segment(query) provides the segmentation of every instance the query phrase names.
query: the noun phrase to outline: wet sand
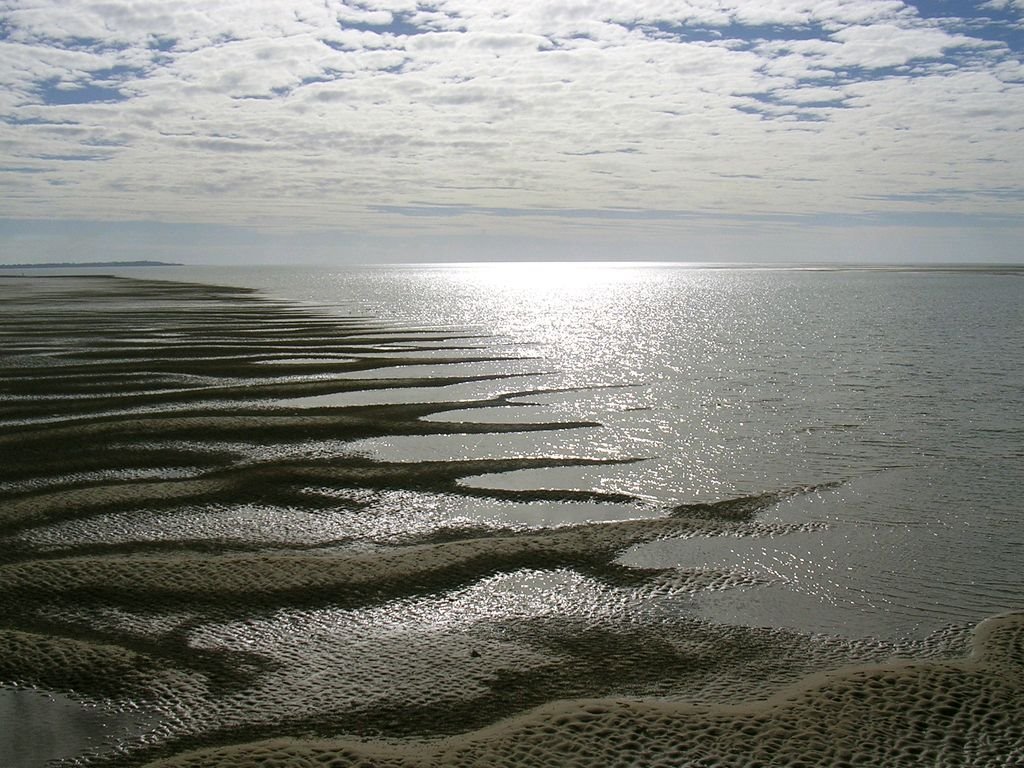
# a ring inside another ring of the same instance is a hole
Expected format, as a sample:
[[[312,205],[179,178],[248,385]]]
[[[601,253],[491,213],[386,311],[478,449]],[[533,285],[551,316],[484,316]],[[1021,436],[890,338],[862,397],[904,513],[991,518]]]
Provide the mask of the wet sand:
[[[197,768],[201,766],[411,766],[628,766],[807,766],[1018,765],[1024,758],[1024,656],[1024,616],[1017,614],[990,619],[979,626],[970,658],[939,663],[903,662],[853,668],[812,675],[761,700],[726,706],[703,706],[647,700],[598,699],[557,702],[478,731],[425,745],[366,744],[349,741],[279,740],[198,752],[150,764],[154,768]]]
[[[616,559],[637,542],[694,535],[781,536],[787,527],[760,522],[757,515],[785,498],[817,492],[815,487],[783,488],[755,496],[657,509],[629,496],[584,489],[494,489],[462,482],[487,473],[633,460],[553,455],[382,463],[351,449],[355,441],[406,436],[486,437],[600,428],[588,421],[445,422],[445,412],[525,408],[516,397],[540,391],[472,336],[335,316],[264,299],[241,289],[96,277],[0,278],[0,425],[0,592],[0,682],[39,688],[114,710],[145,712],[145,723],[115,733],[116,744],[81,751],[87,765],[554,765],[1013,765],[1024,743],[1020,616],[989,622],[973,637],[969,627],[953,627],[920,642],[857,641],[706,623],[680,610],[693,595],[737,587],[746,578],[733,572],[628,569]],[[615,507],[615,519],[550,526],[519,526],[462,512],[475,506],[492,510],[511,505]],[[395,392],[394,402],[317,407],[294,400],[368,391]],[[474,374],[467,361],[495,366],[497,373]]]

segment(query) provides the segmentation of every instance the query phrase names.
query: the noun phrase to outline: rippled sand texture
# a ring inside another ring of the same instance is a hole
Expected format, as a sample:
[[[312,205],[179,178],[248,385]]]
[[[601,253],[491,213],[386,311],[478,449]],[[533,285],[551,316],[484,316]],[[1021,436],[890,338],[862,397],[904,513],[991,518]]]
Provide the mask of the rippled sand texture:
[[[493,359],[470,335],[393,327],[270,302],[241,290],[106,278],[0,279],[0,454],[0,682],[37,686],[107,707],[142,711],[140,725],[105,737],[117,743],[80,756],[88,765],[762,765],[1017,765],[1023,758],[1022,621],[1012,616],[982,625],[971,657],[969,628],[951,628],[922,642],[896,645],[710,624],[687,616],[686,603],[694,594],[738,586],[751,576],[697,569],[637,570],[615,562],[626,547],[658,538],[699,534],[762,536],[787,532],[758,522],[758,512],[810,488],[781,489],[760,495],[658,510],[622,495],[540,489],[493,490],[460,484],[464,477],[609,460],[551,455],[403,463],[379,463],[352,450],[353,441],[407,435],[482,435],[601,427],[589,423],[452,424],[423,417],[448,411],[515,405],[530,381],[506,374],[467,375],[465,361]],[[547,527],[508,524],[499,512],[517,505],[590,506],[590,522]],[[381,390],[383,405],[296,406],[295,398]],[[403,377],[402,367],[427,364],[430,375]],[[464,399],[438,397],[443,384]]]

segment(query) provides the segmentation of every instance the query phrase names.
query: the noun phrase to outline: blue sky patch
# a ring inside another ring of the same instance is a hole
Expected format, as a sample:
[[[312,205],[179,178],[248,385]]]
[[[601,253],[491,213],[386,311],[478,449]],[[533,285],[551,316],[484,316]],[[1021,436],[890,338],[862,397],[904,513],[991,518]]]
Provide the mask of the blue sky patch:
[[[45,106],[61,106],[96,103],[113,103],[123,101],[130,98],[116,88],[87,84],[79,84],[68,85],[62,84],[59,79],[55,78],[42,82],[37,88],[37,93]]]
[[[344,29],[375,32],[381,34],[387,34],[397,36],[414,36],[424,34],[431,30],[419,26],[411,22],[413,15],[409,13],[394,13],[390,23],[382,24],[377,24],[366,22],[358,22],[350,20],[339,21],[339,26]]]
[[[165,53],[172,51],[178,43],[178,39],[174,37],[167,37],[154,35],[149,38],[147,46],[149,49]]]

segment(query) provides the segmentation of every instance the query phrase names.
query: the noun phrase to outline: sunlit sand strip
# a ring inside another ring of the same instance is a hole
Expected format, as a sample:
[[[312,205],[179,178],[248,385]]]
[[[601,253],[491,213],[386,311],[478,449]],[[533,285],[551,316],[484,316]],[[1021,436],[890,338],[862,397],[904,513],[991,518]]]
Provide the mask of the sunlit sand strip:
[[[293,407],[312,407],[304,398],[358,395],[384,389],[401,398],[401,390],[445,387],[517,380],[533,375],[504,373],[455,376],[434,376],[419,378],[352,378],[337,372],[322,371],[305,375],[279,375],[272,378],[252,377],[212,377],[202,382],[189,382],[188,386],[164,389],[148,388],[136,383],[121,382],[115,378],[69,383],[67,379],[45,383],[29,378],[20,383],[23,390],[34,386],[34,391],[7,395],[0,399],[9,415],[24,414],[24,419],[9,418],[3,423],[51,423],[78,418],[102,418],[131,413],[160,413],[186,409],[197,412],[228,407],[273,407],[283,411]],[[517,388],[508,386],[498,388],[474,399],[492,399],[502,394],[517,395]],[[380,405],[408,404],[400,399],[394,402],[383,400]],[[64,406],[55,414],[56,406]]]
[[[153,691],[165,685],[180,685],[189,678],[189,673],[120,645],[93,642],[66,637],[0,628],[0,646],[5,650],[0,656],[0,681],[27,679],[56,690],[88,690],[94,695],[106,695],[118,699]]]
[[[83,557],[30,561],[0,567],[0,590],[10,595],[44,595],[49,598],[86,593],[134,602],[170,600],[221,601],[232,595],[240,603],[276,602],[282,599],[334,600],[357,605],[388,593],[401,594],[450,588],[493,572],[524,567],[554,568],[581,564],[619,579],[627,570],[611,561],[617,554],[633,544],[655,538],[734,529],[737,522],[748,522],[752,514],[791,492],[727,500],[717,503],[680,506],[671,516],[571,526],[509,536],[489,536],[402,547],[372,553],[312,559],[295,555],[207,555]],[[200,480],[164,484],[177,490],[156,490],[169,498],[208,489]],[[83,489],[53,496],[89,503],[95,494],[110,495],[112,489]],[[148,483],[121,486],[125,498],[155,491]],[[14,510],[25,516],[42,514],[38,506]]]
[[[164,478],[156,482],[127,482],[79,488],[67,488],[6,499],[0,507],[0,525],[7,526],[41,521],[69,511],[113,507],[132,504],[142,507],[153,502],[187,498],[217,491],[228,487],[228,482],[222,479],[186,479]]]
[[[325,408],[348,403],[344,397],[348,394],[358,395],[378,389],[394,391],[396,386],[418,390],[421,380],[411,381],[407,384],[396,384],[394,380],[369,380],[357,387],[346,388],[343,379],[325,375],[318,382],[332,384],[330,394],[301,396],[291,399],[275,399],[275,390],[262,391],[258,388],[262,382],[254,379],[250,389],[238,384],[225,388],[149,391],[124,394],[115,398],[105,393],[91,395],[11,398],[8,402],[15,405],[51,407],[56,405],[119,403],[121,407],[89,410],[78,413],[61,413],[0,420],[0,427],[12,427],[56,425],[80,422],[84,431],[93,430],[89,422],[122,417],[155,416],[164,415],[168,417],[166,426],[171,429],[174,425],[170,418],[187,412],[193,420],[202,418],[196,411],[223,411],[237,417],[237,411],[241,408],[286,411],[290,408]],[[270,383],[276,388],[313,383],[306,377],[297,377],[289,382],[285,376]],[[403,398],[407,404],[427,402],[449,402],[416,396]],[[397,404],[383,396],[370,401],[374,404],[387,405]],[[155,399],[172,401],[162,405],[146,405],[145,401]],[[205,399],[219,390],[223,399]],[[456,377],[454,384],[469,384],[464,377]],[[476,381],[492,381],[499,377],[479,377]],[[344,415],[338,415],[339,425],[347,419]],[[211,423],[218,417],[210,415]],[[142,401],[133,406],[132,400]],[[12,436],[5,442],[14,442]],[[324,398],[319,400],[304,398]]]
[[[200,476],[207,470],[197,467],[178,467],[129,468],[104,470],[64,475],[53,475],[12,482],[0,482],[0,493],[29,493],[63,485],[80,485],[96,483],[144,480],[174,480]]]
[[[308,430],[314,429],[319,433],[330,429],[341,435],[347,430],[354,430],[352,437],[381,433],[379,416],[387,414],[383,411],[355,410],[336,410],[329,413],[298,415],[268,409],[266,413],[250,414],[238,414],[239,403],[211,404],[211,407],[226,413],[193,414],[194,408],[160,408],[116,411],[109,414],[89,414],[81,417],[82,423],[67,427],[57,426],[39,433],[49,439],[55,439],[65,435],[70,438],[80,438],[132,434],[176,434],[184,432],[215,434],[219,431],[251,429],[265,431],[269,429],[292,430],[296,434],[311,434]],[[25,435],[0,435],[0,445],[25,442]],[[595,426],[592,422],[550,423],[550,429],[565,426]],[[76,419],[55,417],[51,420],[39,420],[40,424],[58,424]],[[442,431],[423,422],[421,433]],[[546,425],[533,423],[522,428],[527,429]],[[467,408],[469,404],[459,403],[451,407]],[[154,414],[168,414],[163,418],[154,418]],[[135,418],[119,420],[118,416],[130,416]],[[402,404],[411,407],[417,404]]]
[[[149,768],[229,768],[256,766],[283,768],[366,766],[405,768],[436,766],[675,766],[842,766],[865,765],[914,768],[924,765],[1009,766],[1024,760],[1024,672],[1020,650],[1024,645],[1024,613],[989,619],[977,628],[972,656],[959,661],[929,662],[902,661],[815,674],[760,701],[740,705],[702,706],[646,700],[580,700],[551,703],[525,714],[467,734],[438,742],[402,743],[283,739],[202,750],[145,764]]]

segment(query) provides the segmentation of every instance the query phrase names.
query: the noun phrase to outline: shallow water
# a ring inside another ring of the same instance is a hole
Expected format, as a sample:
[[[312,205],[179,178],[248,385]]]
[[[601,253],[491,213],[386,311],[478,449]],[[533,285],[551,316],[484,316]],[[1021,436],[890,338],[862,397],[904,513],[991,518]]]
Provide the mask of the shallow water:
[[[411,322],[423,318],[493,334],[502,352],[510,348],[539,358],[535,368],[557,372],[535,381],[547,388],[582,388],[525,398],[523,417],[597,420],[603,425],[596,435],[554,434],[514,443],[507,437],[439,440],[388,436],[359,445],[375,457],[394,460],[451,456],[463,448],[476,455],[505,456],[537,451],[645,458],[637,464],[594,470],[546,469],[501,478],[500,487],[566,487],[619,491],[669,504],[838,480],[852,488],[827,511],[821,546],[840,547],[854,570],[867,572],[875,599],[842,618],[845,633],[924,634],[952,620],[978,621],[998,608],[1019,606],[1024,548],[1019,497],[1024,481],[1024,311],[1022,274],[1000,270],[912,270],[692,269],[662,265],[482,265],[373,268],[337,273],[313,270],[209,270],[202,279],[262,287],[282,297],[326,304],[344,299],[346,310]],[[731,608],[712,618],[762,624],[772,614]],[[820,625],[805,605],[807,630]],[[797,572],[777,564],[794,584]],[[893,554],[873,564],[877,551]]]
[[[416,739],[468,732],[553,701],[623,695],[720,706],[758,699],[809,674],[850,664],[963,656],[970,626],[991,615],[1024,608],[1024,543],[1019,496],[1024,483],[1024,308],[1019,272],[696,269],[651,265],[520,265],[309,270],[134,270],[132,276],[194,283],[2,278],[0,447],[9,457],[0,476],[0,585],[10,597],[0,616],[1,681],[34,684],[81,702],[135,700],[161,724],[120,736],[120,750],[88,764],[132,765],[195,748],[295,736]],[[203,285],[259,287],[257,296]]]

